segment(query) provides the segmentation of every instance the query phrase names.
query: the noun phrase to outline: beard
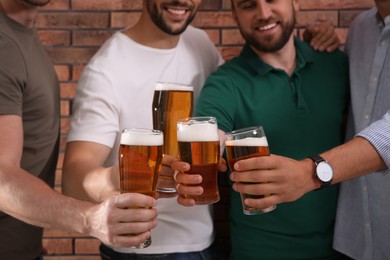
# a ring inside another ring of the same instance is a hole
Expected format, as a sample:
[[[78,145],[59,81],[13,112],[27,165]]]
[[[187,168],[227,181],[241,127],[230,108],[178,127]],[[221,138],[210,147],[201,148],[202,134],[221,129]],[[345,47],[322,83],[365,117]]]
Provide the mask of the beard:
[[[38,7],[47,5],[51,0],[21,0],[21,2],[25,3],[31,6],[38,6]]]
[[[185,31],[188,25],[191,23],[195,16],[197,10],[192,6],[186,5],[188,4],[183,4],[176,0],[169,3],[170,6],[178,6],[188,8],[188,12],[191,12],[191,14],[187,19],[183,25],[181,27],[177,28],[172,27],[165,19],[164,21],[163,13],[159,11],[155,2],[151,3],[151,1],[146,1],[147,9],[150,16],[155,25],[161,30],[166,33],[172,35],[178,35]]]
[[[290,38],[295,26],[296,22],[296,17],[294,11],[292,19],[283,23],[279,24],[282,30],[281,35],[277,36],[272,35],[259,38],[253,33],[248,33],[240,29],[240,31],[244,39],[254,48],[258,51],[268,53],[276,52],[283,48],[286,44]],[[260,21],[258,26],[263,26],[272,23],[272,19],[268,19]]]

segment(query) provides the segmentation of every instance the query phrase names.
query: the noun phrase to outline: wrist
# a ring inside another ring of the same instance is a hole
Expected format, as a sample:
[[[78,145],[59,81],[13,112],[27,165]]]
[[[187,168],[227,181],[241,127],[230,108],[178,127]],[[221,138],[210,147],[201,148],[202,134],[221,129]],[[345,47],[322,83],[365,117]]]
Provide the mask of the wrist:
[[[310,158],[304,158],[306,159],[302,160],[302,163],[304,163],[305,174],[307,178],[308,187],[309,191],[316,190],[320,188],[321,188],[321,182],[315,177],[316,165]]]

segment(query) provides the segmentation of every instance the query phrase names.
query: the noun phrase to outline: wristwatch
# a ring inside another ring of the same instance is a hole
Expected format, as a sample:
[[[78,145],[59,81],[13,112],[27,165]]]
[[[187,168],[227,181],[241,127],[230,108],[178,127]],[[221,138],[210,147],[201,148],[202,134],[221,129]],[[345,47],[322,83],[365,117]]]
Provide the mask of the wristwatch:
[[[314,177],[321,183],[321,187],[319,188],[330,185],[333,179],[333,169],[329,163],[329,162],[325,160],[325,159],[318,155],[314,155],[307,158],[310,158],[315,163],[316,167],[314,174]]]

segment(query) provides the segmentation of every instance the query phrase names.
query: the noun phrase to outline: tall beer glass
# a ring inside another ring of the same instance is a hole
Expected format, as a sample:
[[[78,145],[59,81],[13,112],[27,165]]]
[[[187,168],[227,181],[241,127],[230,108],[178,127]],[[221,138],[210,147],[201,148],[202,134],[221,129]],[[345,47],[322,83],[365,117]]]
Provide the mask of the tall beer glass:
[[[184,119],[178,120],[177,125],[177,132],[180,158],[181,160],[190,164],[189,174],[198,174],[202,176],[203,180],[201,184],[204,191],[202,195],[194,196],[188,196],[189,198],[193,198],[198,205],[209,204],[219,201],[220,197],[218,189],[217,175],[218,171],[217,166],[220,154],[220,150],[217,120],[213,117],[192,117]]]
[[[270,154],[268,144],[263,128],[260,126],[245,128],[230,132],[225,134],[225,143],[227,155],[228,164],[231,171],[234,171],[234,164],[238,161],[244,159],[261,156],[269,156]],[[255,195],[240,193],[241,198],[243,207],[244,214],[249,215],[259,214],[269,212],[275,209],[277,206],[272,206],[268,208],[262,210],[250,207],[244,204],[244,200],[247,198],[262,198],[270,195],[269,194],[263,195]]]
[[[161,169],[162,157],[163,133],[157,130],[143,129],[124,129],[121,134],[119,154],[120,187],[121,193],[139,193],[155,197],[158,175]],[[143,248],[148,247],[151,243],[151,238],[148,238],[145,242],[133,248]]]
[[[179,154],[178,155],[177,133],[176,124],[178,119],[190,117],[192,113],[193,97],[193,87],[185,85],[173,83],[156,83],[152,107],[153,113],[153,128],[162,131],[164,134],[164,138],[163,155],[170,155],[178,158]],[[158,191],[162,192],[171,193],[176,192],[174,185],[173,176],[160,175],[163,185],[158,187]],[[164,177],[168,181],[163,182]]]

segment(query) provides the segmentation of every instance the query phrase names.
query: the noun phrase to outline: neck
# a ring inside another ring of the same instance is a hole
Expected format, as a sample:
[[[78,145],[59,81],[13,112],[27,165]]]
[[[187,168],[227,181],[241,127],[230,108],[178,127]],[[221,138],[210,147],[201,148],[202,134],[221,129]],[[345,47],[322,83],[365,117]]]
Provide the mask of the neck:
[[[180,36],[178,35],[171,35],[164,32],[159,29],[145,12],[143,12],[138,22],[134,26],[129,28],[124,31],[124,34],[133,40],[138,43],[152,48],[165,49],[171,49],[177,46]]]
[[[275,68],[280,69],[284,71],[290,76],[291,76],[296,66],[296,51],[294,43],[293,35],[292,34],[290,38],[288,41],[284,46],[283,48],[278,51],[270,53],[262,52],[260,52],[252,48],[259,57],[265,62]]]
[[[0,0],[0,7],[1,11],[5,13],[6,15],[12,19],[28,28],[32,28],[34,25],[38,11],[38,7],[27,6],[27,5],[18,0]]]

